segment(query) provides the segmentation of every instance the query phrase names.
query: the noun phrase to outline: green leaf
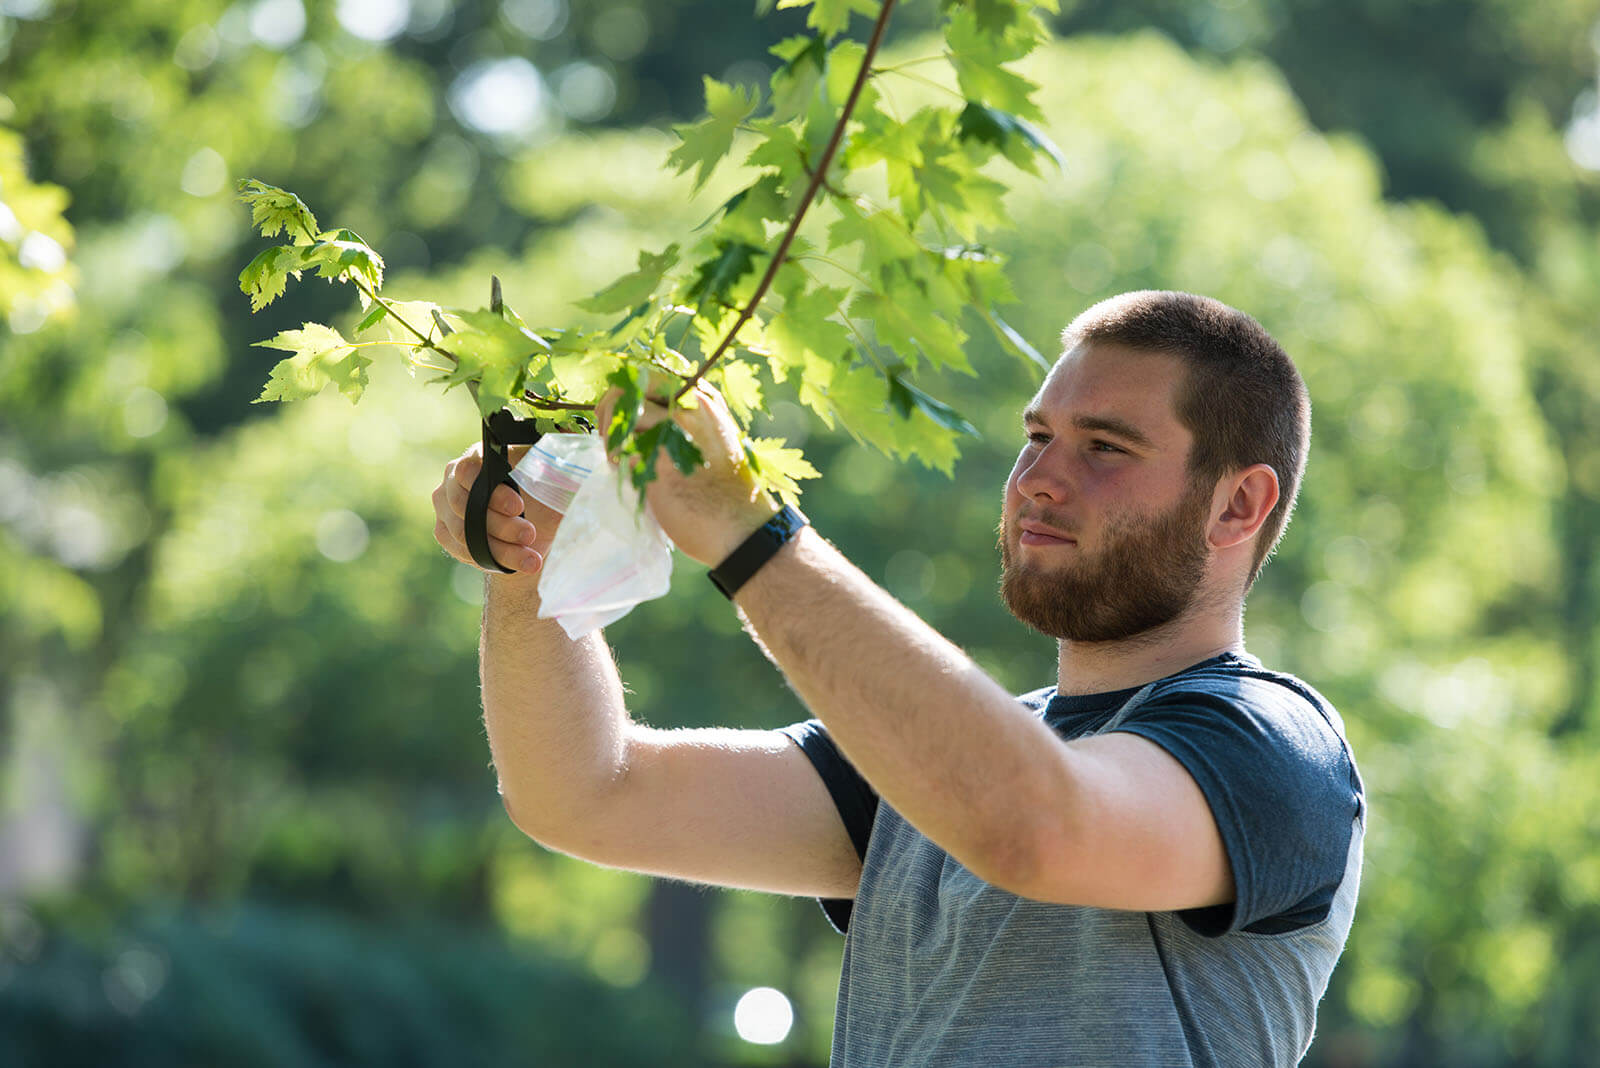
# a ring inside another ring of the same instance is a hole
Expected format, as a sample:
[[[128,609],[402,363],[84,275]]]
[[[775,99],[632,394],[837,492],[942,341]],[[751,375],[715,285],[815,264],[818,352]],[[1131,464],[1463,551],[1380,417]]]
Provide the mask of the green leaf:
[[[806,460],[800,448],[787,448],[785,438],[755,438],[745,442],[745,451],[753,471],[766,489],[776,494],[787,504],[796,505],[801,491],[797,481],[820,477],[820,472]]]
[[[382,303],[375,303],[367,314],[356,327],[357,334],[363,333],[374,326],[386,316],[387,310]]]
[[[290,273],[297,273],[298,256],[293,248],[282,246],[275,246],[264,250],[251,260],[239,276],[240,290],[251,298],[251,310],[256,313],[269,304],[285,291],[287,278]]]
[[[890,406],[886,379],[874,367],[862,365],[847,369],[837,375],[828,392],[837,419],[857,438],[897,459],[915,458],[929,467],[949,474],[958,455],[957,434],[929,419],[906,419]]]
[[[278,362],[273,369],[268,382],[255,403],[304,399],[316,395],[331,382],[353,403],[359,399],[368,381],[366,368],[371,362],[334,329],[319,323],[307,322],[301,329],[283,331],[270,340],[255,343],[255,347],[265,347],[289,352],[293,355]]]
[[[850,304],[850,314],[855,317],[872,320],[878,341],[906,360],[913,361],[917,353],[925,354],[933,363],[971,374],[973,370],[964,350],[965,334],[947,318],[920,287],[914,284],[896,283],[885,292],[863,290]]]
[[[486,416],[500,409],[523,392],[530,369],[546,369],[548,345],[531,331],[514,325],[492,310],[481,309],[468,312],[457,311],[450,314],[460,325],[436,344],[456,358],[456,367],[440,379],[448,386],[471,382],[477,382],[477,400],[480,411]]]
[[[997,334],[1013,351],[1029,360],[1047,373],[1051,365],[1036,348],[1031,345],[1023,336],[998,315],[991,306],[985,317]]]
[[[633,364],[624,364],[608,375],[607,384],[618,388],[622,391],[613,410],[611,418],[604,430],[608,451],[617,452],[629,438],[643,413],[644,399],[640,366]]]
[[[763,410],[763,398],[760,380],[751,366],[742,360],[724,360],[712,370],[709,376],[718,388],[738,422],[748,424],[754,414]]]
[[[817,287],[808,291],[787,294],[783,309],[769,318],[766,327],[767,336],[781,353],[786,354],[785,363],[789,366],[804,366],[800,353],[810,353],[830,361],[840,361],[851,351],[852,341],[848,328],[833,318],[840,313],[848,293],[844,288]]]
[[[700,450],[679,424],[671,419],[664,419],[636,436],[637,448],[644,475],[643,484],[636,477],[635,484],[640,488],[655,477],[655,466],[659,454],[664,451],[677,470],[684,475],[692,475],[706,463]]]
[[[773,168],[784,182],[792,182],[805,176],[809,165],[808,147],[794,126],[764,120],[751,124],[762,139],[746,158],[745,163],[750,166]]]
[[[896,372],[889,375],[889,403],[904,418],[909,420],[914,412],[920,412],[940,426],[958,433],[973,436],[980,436],[977,428],[951,408],[907,382]]]
[[[728,200],[722,210],[723,216],[717,230],[718,235],[758,245],[768,242],[767,222],[787,222],[792,216],[791,199],[779,174],[767,173]]]
[[[319,234],[311,244],[297,247],[301,269],[315,268],[319,276],[335,280],[360,280],[374,293],[382,287],[385,267],[382,257],[350,230],[340,229]],[[362,303],[366,307],[366,295],[362,293]]]
[[[563,397],[575,403],[592,403],[602,395],[612,374],[621,366],[622,358],[613,352],[597,349],[553,354],[550,359],[550,375]]]
[[[315,217],[307,206],[295,194],[255,179],[241,179],[236,187],[241,201],[251,207],[252,221],[263,237],[272,237],[287,230],[297,244],[308,242],[319,230]]]
[[[901,260],[917,258],[926,251],[908,230],[904,221],[891,212],[879,210],[864,211],[852,202],[840,202],[838,206],[841,214],[829,229],[829,243],[836,249],[858,242],[862,243],[862,266],[865,273],[877,275],[887,266]]]
[[[1020,58],[1028,53],[1042,36],[1043,29],[1032,16],[1017,19],[1002,35],[985,32],[971,8],[964,6],[953,11],[945,30],[950,58],[963,96],[1008,113],[1036,121],[1043,121],[1043,116],[1030,97],[1038,86],[1006,68],[1002,65]]]
[[[1014,164],[1030,173],[1037,173],[1036,156],[1041,153],[1050,157],[1060,169],[1065,167],[1065,161],[1060,151],[1046,135],[1030,122],[975,101],[969,101],[958,119],[960,140],[992,146]]]
[[[741,279],[753,270],[756,257],[766,253],[761,248],[739,241],[717,242],[714,256],[700,264],[684,293],[684,301],[703,309],[708,305],[732,305],[734,301],[734,288]]]
[[[383,332],[389,339],[402,343],[417,344],[417,335],[405,327],[409,325],[431,340],[435,340],[447,332],[439,329],[437,317],[443,312],[439,305],[429,301],[407,301],[385,300],[389,314],[382,322]]]
[[[805,6],[809,3],[812,9],[807,16],[807,25],[828,38],[847,30],[851,12],[871,18],[877,18],[880,5],[874,0],[778,0],[777,8],[781,9]]]
[[[785,61],[770,78],[771,97],[769,102],[771,118],[781,122],[800,114],[804,109],[825,67],[827,55],[826,40],[821,34],[792,36],[773,46],[768,52]]]
[[[698,123],[675,125],[673,129],[683,142],[669,155],[668,160],[681,173],[696,168],[695,191],[701,188],[717,164],[730,150],[734,134],[738,127],[756,108],[758,100],[755,90],[729,86],[707,76],[704,80],[708,118]]]
[[[578,308],[597,313],[613,313],[627,310],[649,300],[659,285],[662,278],[679,260],[679,246],[674,242],[659,254],[653,254],[644,249],[639,252],[636,270],[618,279],[594,295],[577,303]]]

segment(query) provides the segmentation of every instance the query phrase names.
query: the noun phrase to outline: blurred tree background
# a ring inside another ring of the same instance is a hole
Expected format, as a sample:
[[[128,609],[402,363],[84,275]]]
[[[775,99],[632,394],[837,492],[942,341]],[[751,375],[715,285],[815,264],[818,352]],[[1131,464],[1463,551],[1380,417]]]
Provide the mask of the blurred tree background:
[[[0,1061],[9,1064],[825,1064],[841,944],[810,902],[713,892],[588,868],[521,840],[498,806],[475,694],[479,579],[433,546],[428,492],[477,426],[466,396],[421,389],[382,360],[359,410],[332,394],[293,406],[251,407],[273,357],[250,342],[347,309],[342,293],[307,284],[252,320],[234,277],[257,246],[231,185],[246,174],[294,189],[389,257],[389,293],[481,305],[491,271],[530,321],[566,322],[574,301],[702,220],[728,188],[695,197],[663,168],[673,122],[695,117],[702,74],[760,84],[804,12],[752,13],[692,0],[0,0],[0,877]],[[1065,170],[1042,181],[1006,172],[1015,227],[996,233],[1020,299],[1011,320],[1040,349],[1088,302],[1133,287],[1192,288],[1252,311],[1297,356],[1313,393],[1317,434],[1300,512],[1250,602],[1251,650],[1319,685],[1342,708],[1372,795],[1363,903],[1309,1065],[1578,1065],[1600,1048],[1600,557],[1600,8],[1591,0],[1087,0],[1062,5],[1059,42],[1030,61]],[[974,329],[976,376],[937,385],[981,430],[950,479],[883,460],[779,403],[770,420],[825,472],[804,503],[820,527],[883,584],[1019,691],[1049,679],[1054,650],[998,608],[992,528],[1032,376]],[[695,567],[680,567],[672,594],[611,628],[637,715],[653,723],[781,725],[805,714]],[[758,986],[784,992],[796,1021],[779,1043],[742,1041],[733,1006]],[[932,10],[905,9],[890,52],[920,56]],[[880,91],[910,100],[926,89],[910,77],[883,76]]]

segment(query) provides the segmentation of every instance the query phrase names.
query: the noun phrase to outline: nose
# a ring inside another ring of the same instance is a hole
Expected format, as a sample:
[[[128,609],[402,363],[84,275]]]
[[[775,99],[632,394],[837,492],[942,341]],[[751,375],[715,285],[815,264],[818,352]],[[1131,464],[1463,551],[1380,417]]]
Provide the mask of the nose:
[[[1015,492],[1022,497],[1039,501],[1064,502],[1072,492],[1067,481],[1067,466],[1059,455],[1058,443],[1053,441],[1039,448],[1026,448],[1020,453],[1012,473],[1010,481]]]

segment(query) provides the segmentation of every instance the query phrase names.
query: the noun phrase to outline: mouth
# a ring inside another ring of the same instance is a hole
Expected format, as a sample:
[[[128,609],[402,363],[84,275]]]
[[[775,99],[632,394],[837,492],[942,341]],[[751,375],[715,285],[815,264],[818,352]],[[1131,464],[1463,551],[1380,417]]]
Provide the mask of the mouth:
[[[1023,521],[1018,523],[1019,536],[1018,541],[1021,546],[1077,545],[1076,539],[1068,534],[1032,521]]]

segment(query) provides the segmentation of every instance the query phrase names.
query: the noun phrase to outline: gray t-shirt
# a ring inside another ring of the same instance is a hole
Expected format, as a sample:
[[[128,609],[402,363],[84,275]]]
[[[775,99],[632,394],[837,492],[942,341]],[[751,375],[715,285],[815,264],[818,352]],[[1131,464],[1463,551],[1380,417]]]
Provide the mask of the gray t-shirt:
[[[787,728],[823,777],[864,862],[854,902],[824,901],[829,918],[847,934],[831,1061],[834,1068],[940,1066],[1117,1068],[1289,1066],[1298,1063],[1312,1039],[1316,1008],[1348,934],[1355,906],[1365,819],[1363,790],[1336,711],[1297,678],[1265,670],[1252,657],[1223,654],[1138,690],[1064,698],[1048,688],[1019,698],[1066,740],[1113,729],[1135,733],[1161,746],[1189,770],[1211,806],[1235,875],[1235,903],[1181,912],[1147,913],[1050,904],[1025,899],[983,882],[909,824],[852,769],[817,720]]]

